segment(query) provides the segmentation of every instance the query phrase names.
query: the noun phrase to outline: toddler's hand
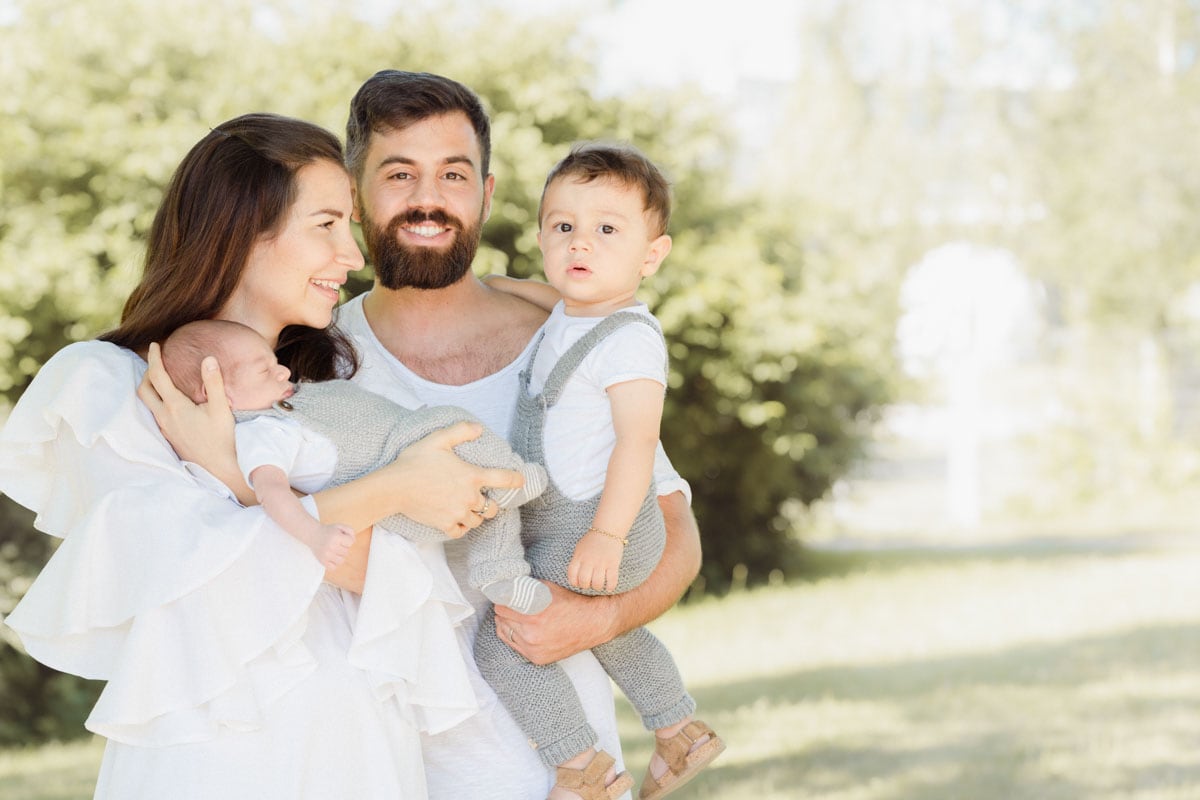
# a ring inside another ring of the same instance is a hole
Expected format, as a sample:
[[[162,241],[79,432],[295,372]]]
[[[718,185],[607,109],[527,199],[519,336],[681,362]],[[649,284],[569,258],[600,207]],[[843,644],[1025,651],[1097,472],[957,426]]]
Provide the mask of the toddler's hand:
[[[620,540],[592,529],[583,536],[575,548],[574,555],[568,567],[567,575],[570,583],[578,588],[602,591],[614,591],[617,585],[620,565],[624,548]]]

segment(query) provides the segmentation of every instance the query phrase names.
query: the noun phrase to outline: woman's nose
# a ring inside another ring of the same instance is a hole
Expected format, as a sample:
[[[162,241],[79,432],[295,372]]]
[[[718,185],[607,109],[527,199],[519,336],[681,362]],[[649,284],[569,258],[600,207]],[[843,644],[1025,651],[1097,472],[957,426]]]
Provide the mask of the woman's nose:
[[[337,263],[346,270],[346,273],[363,269],[365,262],[362,253],[352,235],[346,232],[338,249],[337,258]]]

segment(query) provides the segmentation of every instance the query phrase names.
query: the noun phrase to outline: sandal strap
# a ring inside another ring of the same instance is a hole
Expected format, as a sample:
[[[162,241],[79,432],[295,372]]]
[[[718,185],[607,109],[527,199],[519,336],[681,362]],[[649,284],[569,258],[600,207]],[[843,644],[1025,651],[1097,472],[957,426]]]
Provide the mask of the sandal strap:
[[[579,794],[582,800],[607,800],[608,795],[605,780],[607,772],[615,763],[615,759],[605,751],[598,751],[589,764],[582,768],[556,767],[556,785]]]
[[[655,750],[673,773],[679,774],[685,770],[687,757],[694,743],[704,736],[715,737],[715,731],[701,720],[693,720],[686,725],[676,734],[669,738],[656,738]]]

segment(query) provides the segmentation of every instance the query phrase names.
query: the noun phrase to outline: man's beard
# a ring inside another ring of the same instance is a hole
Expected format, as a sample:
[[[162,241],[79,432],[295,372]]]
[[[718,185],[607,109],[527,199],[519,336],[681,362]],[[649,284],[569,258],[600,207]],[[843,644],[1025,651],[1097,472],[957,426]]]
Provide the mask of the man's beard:
[[[441,289],[456,283],[470,269],[480,242],[482,223],[482,213],[476,225],[470,227],[440,210],[428,211],[415,210],[394,216],[382,231],[364,214],[362,230],[378,281],[385,289],[399,289],[409,287],[420,289]],[[456,233],[448,250],[442,250],[430,247],[413,247],[402,244],[397,238],[401,226],[419,224],[427,221],[449,227]]]

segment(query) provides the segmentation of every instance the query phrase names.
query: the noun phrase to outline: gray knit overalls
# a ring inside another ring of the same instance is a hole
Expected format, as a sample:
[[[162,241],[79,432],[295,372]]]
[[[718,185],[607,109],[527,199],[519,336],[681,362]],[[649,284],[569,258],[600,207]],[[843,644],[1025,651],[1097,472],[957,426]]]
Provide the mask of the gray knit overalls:
[[[547,765],[555,766],[597,744],[598,737],[586,720],[583,707],[568,676],[558,664],[535,666],[497,638],[494,611],[490,606],[480,624],[474,652],[479,668]],[[665,542],[665,529],[653,482],[627,537],[616,590],[609,592],[572,587],[566,573],[577,543],[591,525],[601,495],[577,502],[564,496],[550,475],[550,483],[540,497],[522,506],[522,537],[534,577],[549,581],[578,593],[592,595],[622,593],[642,583],[660,560]],[[695,710],[695,702],[684,688],[680,674],[667,648],[645,628],[637,628],[591,650],[634,707],[648,731],[679,723]],[[655,322],[640,314],[618,313],[608,316],[571,347],[554,366],[540,396],[529,395],[530,378],[540,339],[525,371],[521,373],[518,402],[511,438],[515,451],[528,461],[544,464],[543,435],[546,410],[556,403],[566,382],[585,357],[606,336],[626,324],[644,323],[659,330]]]
[[[298,384],[294,395],[267,410],[234,412],[238,422],[261,415],[294,419],[304,427],[330,439],[337,450],[337,463],[329,486],[342,485],[393,461],[401,451],[430,433],[461,421],[479,421],[465,410],[449,406],[435,406],[409,410],[346,379]],[[530,574],[520,539],[520,518],[514,509],[500,511],[496,517],[479,525],[468,534],[469,583],[477,588],[498,580]],[[482,467],[516,469],[523,463],[503,438],[486,428],[480,437],[454,446],[455,453],[465,461]],[[448,537],[440,530],[419,524],[398,513],[378,521],[379,525],[414,542],[445,542]]]

